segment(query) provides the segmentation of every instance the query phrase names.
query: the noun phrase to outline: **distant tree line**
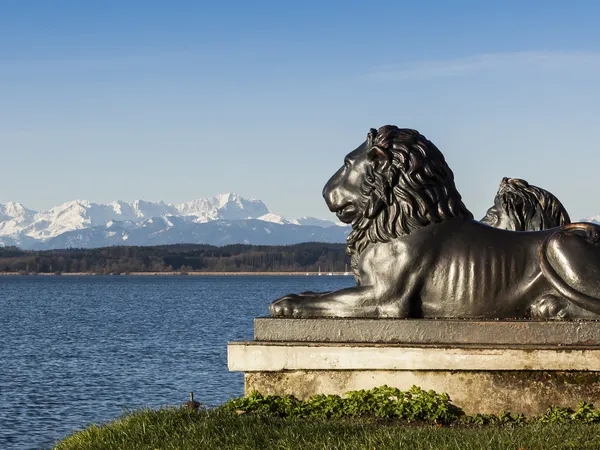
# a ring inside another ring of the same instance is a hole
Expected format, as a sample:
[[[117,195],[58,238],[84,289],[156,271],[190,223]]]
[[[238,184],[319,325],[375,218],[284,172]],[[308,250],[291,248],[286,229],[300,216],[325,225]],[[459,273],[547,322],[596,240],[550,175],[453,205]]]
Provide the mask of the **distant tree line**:
[[[229,245],[221,247],[199,244],[185,244],[145,247],[122,246],[88,249],[73,249],[38,251],[21,250],[15,247],[0,248],[0,272],[39,273],[109,273],[193,271],[216,272],[315,272],[319,270],[326,272],[344,272],[350,265],[349,258],[345,255],[345,244],[303,243],[288,246]]]

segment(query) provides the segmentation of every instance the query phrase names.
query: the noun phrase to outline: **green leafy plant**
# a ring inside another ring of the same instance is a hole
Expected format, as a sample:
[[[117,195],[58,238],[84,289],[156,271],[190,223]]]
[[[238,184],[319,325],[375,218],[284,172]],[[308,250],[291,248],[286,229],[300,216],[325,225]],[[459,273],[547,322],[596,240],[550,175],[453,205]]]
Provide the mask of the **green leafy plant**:
[[[571,420],[574,412],[572,409],[568,408],[551,406],[544,414],[538,417],[538,421],[544,423],[557,423],[566,422]]]
[[[585,423],[595,423],[600,422],[600,411],[594,409],[593,404],[582,402],[578,404],[578,408],[571,416],[571,420],[584,422]]]
[[[523,425],[527,422],[554,423],[600,423],[600,411],[595,409],[592,404],[581,402],[575,411],[569,408],[551,407],[542,415],[527,419],[524,415],[505,411],[495,414],[481,414],[467,415],[458,407],[452,403],[448,395],[414,386],[406,392],[386,385],[368,390],[350,391],[343,397],[335,395],[316,395],[304,401],[289,395],[279,396],[265,395],[255,392],[246,397],[229,400],[223,407],[227,410],[240,414],[249,413],[284,418],[320,418],[331,419],[354,418],[367,418],[428,423],[442,425],[455,423],[466,425],[489,426]]]
[[[370,417],[384,419],[398,419],[410,422],[417,421],[441,424],[450,423],[464,414],[461,409],[451,403],[448,394],[439,394],[431,390],[426,391],[416,386],[405,392],[387,386],[383,386],[369,390],[349,391],[344,398],[334,395],[316,395],[305,401],[299,400],[292,396],[277,396],[263,395],[257,392],[253,392],[246,398],[231,399],[225,406],[231,411],[249,413],[264,414],[280,417],[297,417],[344,418]]]

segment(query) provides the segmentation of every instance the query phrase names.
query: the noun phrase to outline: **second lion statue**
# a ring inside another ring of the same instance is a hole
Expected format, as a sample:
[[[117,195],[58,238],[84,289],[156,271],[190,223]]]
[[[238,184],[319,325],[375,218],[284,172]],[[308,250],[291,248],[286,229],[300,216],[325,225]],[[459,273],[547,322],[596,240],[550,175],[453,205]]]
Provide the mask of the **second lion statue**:
[[[562,203],[551,193],[544,189],[530,184],[522,179],[504,177],[501,182],[497,194],[494,199],[494,205],[490,207],[480,222],[499,228],[515,231],[538,231],[569,224],[570,218]]]
[[[417,131],[388,125],[377,130],[371,129],[365,142],[346,156],[343,166],[333,175],[324,188],[323,195],[329,208],[342,222],[351,224],[352,230],[347,239],[347,252],[351,258],[357,286],[332,292],[291,294],[274,301],[270,306],[271,315],[297,317],[464,318],[600,319],[600,227],[589,223],[576,223],[537,232],[518,232],[499,229],[477,222],[464,204],[455,186],[453,173],[438,148]]]

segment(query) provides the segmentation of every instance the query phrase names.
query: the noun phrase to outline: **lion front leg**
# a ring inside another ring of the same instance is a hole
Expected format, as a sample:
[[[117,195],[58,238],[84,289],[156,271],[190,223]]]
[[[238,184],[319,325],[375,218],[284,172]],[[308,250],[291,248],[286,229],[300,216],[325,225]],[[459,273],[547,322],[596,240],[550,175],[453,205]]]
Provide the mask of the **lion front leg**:
[[[372,286],[358,286],[328,293],[314,293],[290,294],[274,301],[269,307],[271,316],[276,317],[398,317],[397,310],[384,307],[376,301],[375,291]]]

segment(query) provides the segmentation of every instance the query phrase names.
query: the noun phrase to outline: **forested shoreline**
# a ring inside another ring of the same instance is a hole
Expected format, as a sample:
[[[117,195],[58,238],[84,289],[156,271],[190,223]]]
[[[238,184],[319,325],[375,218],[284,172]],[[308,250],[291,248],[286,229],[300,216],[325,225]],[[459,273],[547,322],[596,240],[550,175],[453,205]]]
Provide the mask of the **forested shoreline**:
[[[313,243],[304,243],[285,246],[244,245],[239,244],[220,247],[201,244],[183,244],[147,247],[121,246],[87,249],[72,249],[37,251],[22,250],[15,247],[0,247],[0,273],[19,273],[24,274],[47,273],[76,273],[121,274],[140,272],[286,272],[345,272],[350,266],[350,261],[345,253],[345,244]]]

